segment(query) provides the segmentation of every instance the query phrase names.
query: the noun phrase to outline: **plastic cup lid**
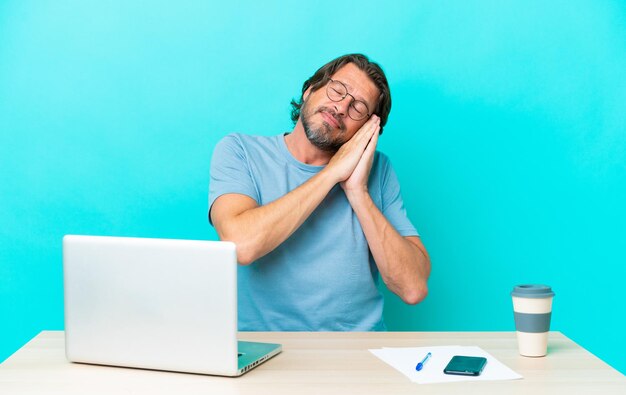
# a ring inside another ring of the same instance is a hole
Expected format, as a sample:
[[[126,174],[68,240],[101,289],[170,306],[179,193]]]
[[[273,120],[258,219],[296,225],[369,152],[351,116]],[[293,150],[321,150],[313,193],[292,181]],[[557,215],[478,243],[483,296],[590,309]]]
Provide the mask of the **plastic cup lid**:
[[[552,297],[556,294],[552,290],[550,286],[544,285],[530,284],[525,285],[521,285],[515,286],[511,294],[512,296],[526,298],[543,298]]]

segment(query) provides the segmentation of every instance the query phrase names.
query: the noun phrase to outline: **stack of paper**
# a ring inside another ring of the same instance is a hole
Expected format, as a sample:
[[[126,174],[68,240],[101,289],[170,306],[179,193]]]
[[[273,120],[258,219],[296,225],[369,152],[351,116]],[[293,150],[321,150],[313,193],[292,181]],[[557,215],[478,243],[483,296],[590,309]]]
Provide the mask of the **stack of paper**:
[[[411,381],[422,384],[465,381],[502,380],[520,379],[522,376],[513,371],[481,348],[476,346],[434,346],[432,347],[400,348],[392,348],[370,349],[370,352],[408,377]],[[487,362],[481,376],[464,376],[443,374],[443,370],[454,355],[485,357]],[[429,352],[433,355],[421,371],[416,371],[416,366]]]

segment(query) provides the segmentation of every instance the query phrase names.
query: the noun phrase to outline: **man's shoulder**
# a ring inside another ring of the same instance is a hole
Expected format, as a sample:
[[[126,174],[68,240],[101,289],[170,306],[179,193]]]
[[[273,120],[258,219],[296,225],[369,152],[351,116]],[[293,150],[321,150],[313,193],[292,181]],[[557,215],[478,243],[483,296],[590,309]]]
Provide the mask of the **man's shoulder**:
[[[247,144],[264,143],[268,141],[273,141],[277,139],[277,135],[272,135],[268,136],[264,135],[255,135],[247,134],[239,132],[232,132],[223,137],[220,141],[229,141],[242,143]]]
[[[379,169],[379,171],[386,172],[390,170],[391,168],[391,162],[387,154],[377,150],[374,157],[373,168]]]
[[[221,138],[217,145],[224,147],[238,148],[247,151],[253,150],[252,151],[261,149],[262,151],[266,151],[269,149],[274,149],[276,146],[277,135],[268,136],[260,135],[252,135],[236,132],[232,132]]]
[[[393,181],[396,177],[394,167],[391,160],[388,155],[380,151],[376,151],[370,175],[370,180],[378,180],[372,184],[374,185],[378,185],[382,188],[386,187],[388,182]]]

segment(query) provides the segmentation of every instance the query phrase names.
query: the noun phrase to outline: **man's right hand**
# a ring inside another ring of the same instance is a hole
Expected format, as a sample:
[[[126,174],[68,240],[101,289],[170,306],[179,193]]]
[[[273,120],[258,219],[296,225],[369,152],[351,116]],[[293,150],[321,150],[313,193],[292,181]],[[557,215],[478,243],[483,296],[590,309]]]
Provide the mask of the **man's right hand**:
[[[373,115],[354,135],[351,139],[344,144],[330,160],[324,171],[332,175],[336,183],[342,182],[348,179],[356,168],[370,141],[374,134],[379,132],[380,128],[380,117]]]

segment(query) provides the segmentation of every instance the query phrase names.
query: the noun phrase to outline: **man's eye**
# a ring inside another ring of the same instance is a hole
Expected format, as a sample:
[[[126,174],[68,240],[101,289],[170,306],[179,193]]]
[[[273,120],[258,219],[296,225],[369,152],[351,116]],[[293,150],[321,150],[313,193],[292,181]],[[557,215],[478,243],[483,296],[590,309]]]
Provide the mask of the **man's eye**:
[[[364,106],[359,104],[360,103],[355,103],[355,105],[353,105],[354,110],[360,115],[368,113],[367,112]]]

